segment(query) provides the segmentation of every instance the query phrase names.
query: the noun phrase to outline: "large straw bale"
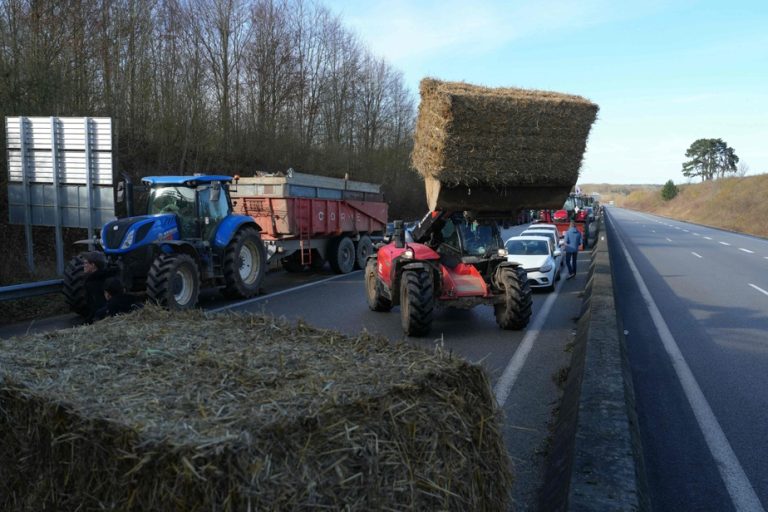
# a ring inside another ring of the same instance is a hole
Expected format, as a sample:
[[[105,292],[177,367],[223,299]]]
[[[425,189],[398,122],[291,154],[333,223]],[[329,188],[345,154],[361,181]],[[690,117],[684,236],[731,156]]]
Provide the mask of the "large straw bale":
[[[426,78],[420,84],[421,99],[414,138],[412,165],[428,181],[432,179],[448,186],[522,187],[529,186],[571,187],[576,183],[590,128],[597,115],[598,106],[579,96],[550,92],[512,88],[488,88],[463,83],[447,82]]]
[[[438,351],[434,353],[364,334],[352,338],[300,324],[295,326],[264,316],[170,312],[147,306],[144,311],[105,320],[99,324],[0,342],[0,510],[173,510],[196,511],[237,510],[505,510],[511,478],[490,385],[481,369]]]

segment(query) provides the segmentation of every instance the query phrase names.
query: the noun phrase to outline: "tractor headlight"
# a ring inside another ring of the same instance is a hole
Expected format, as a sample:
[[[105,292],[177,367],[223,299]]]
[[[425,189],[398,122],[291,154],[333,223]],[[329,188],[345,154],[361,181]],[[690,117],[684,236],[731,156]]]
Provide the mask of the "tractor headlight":
[[[508,251],[504,248],[500,248],[497,253],[499,257],[505,257],[508,255]]]
[[[403,252],[402,257],[406,259],[413,259],[414,257],[414,253],[412,249],[408,248]]]
[[[121,249],[125,249],[129,248],[133,245],[134,241],[135,234],[135,230],[133,230],[128,233],[121,246]]]
[[[548,263],[549,264],[546,264],[539,269],[541,273],[546,273],[552,270],[552,264]]]

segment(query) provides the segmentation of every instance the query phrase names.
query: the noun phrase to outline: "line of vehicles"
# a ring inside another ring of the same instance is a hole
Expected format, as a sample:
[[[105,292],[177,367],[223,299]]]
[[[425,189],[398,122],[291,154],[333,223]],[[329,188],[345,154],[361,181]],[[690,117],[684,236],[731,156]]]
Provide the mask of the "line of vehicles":
[[[470,308],[483,304],[493,306],[497,324],[504,329],[523,329],[531,317],[531,288],[553,289],[564,260],[559,245],[560,227],[555,223],[534,224],[519,236],[503,242],[497,221],[469,211],[434,210],[406,230],[402,222],[395,222],[394,234],[385,237],[388,210],[378,185],[291,172],[240,179],[223,175],[146,177],[142,181],[149,190],[146,214],[114,220],[103,226],[97,248],[103,252],[106,272],[119,277],[129,291],[145,293],[148,299],[173,310],[195,307],[202,288],[217,288],[228,298],[249,298],[259,293],[267,265],[277,257],[287,272],[322,267],[327,261],[337,274],[364,268],[367,303],[373,311],[388,311],[400,305],[401,324],[406,335],[421,336],[429,333],[436,307]],[[84,316],[88,313],[87,277],[81,257],[74,257],[65,268],[64,293],[71,310]],[[78,242],[93,246],[93,239]]]

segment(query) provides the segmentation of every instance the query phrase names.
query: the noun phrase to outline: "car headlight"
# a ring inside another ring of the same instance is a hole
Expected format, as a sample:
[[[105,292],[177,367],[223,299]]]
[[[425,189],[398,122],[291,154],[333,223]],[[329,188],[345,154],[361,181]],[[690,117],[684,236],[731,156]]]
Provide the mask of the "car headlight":
[[[499,249],[498,250],[498,256],[501,257],[505,257],[508,255],[508,251],[506,249],[502,248],[501,248]]]
[[[123,242],[121,246],[121,249],[126,249],[131,247],[134,241],[134,239],[135,231],[130,231]]]
[[[553,266],[551,266],[553,265],[548,263],[540,268],[540,272],[545,273],[546,273],[552,270]]]
[[[414,257],[414,253],[412,249],[408,248],[403,252],[402,257],[406,259],[413,259]]]

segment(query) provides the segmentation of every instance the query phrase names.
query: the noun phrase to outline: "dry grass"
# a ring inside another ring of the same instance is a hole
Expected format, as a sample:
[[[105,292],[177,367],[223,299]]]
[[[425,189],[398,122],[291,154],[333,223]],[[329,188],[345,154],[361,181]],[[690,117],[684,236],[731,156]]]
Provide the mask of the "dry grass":
[[[659,186],[652,189],[636,190],[617,202],[617,206],[653,213],[672,218],[768,238],[768,223],[762,221],[768,217],[768,174],[754,176],[726,178],[699,183],[679,185],[680,193],[671,201],[662,201]]]
[[[363,334],[356,338],[254,315],[207,315],[198,311],[174,313],[147,306],[143,311],[64,331],[0,342],[0,510],[364,510],[506,510],[512,475],[499,428],[498,413],[486,375],[477,367],[438,351],[433,353]]]

